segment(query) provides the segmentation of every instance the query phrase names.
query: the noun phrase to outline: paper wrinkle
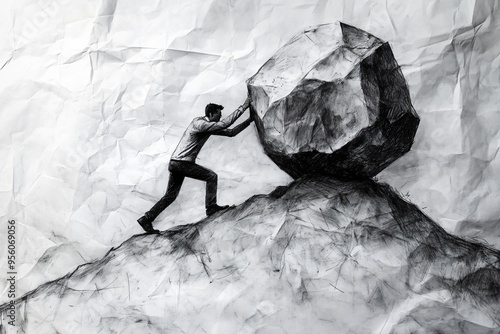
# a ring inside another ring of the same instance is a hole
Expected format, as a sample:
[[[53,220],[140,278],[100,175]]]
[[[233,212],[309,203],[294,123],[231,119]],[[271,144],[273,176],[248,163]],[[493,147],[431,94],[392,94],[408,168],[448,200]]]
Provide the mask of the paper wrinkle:
[[[1,41],[0,90],[2,108],[0,210],[4,220],[14,219],[18,222],[22,268],[18,289],[21,294],[46,281],[64,275],[75,266],[100,257],[111,247],[142,230],[134,221],[164,194],[168,181],[168,160],[185,128],[192,118],[203,114],[203,108],[208,102],[222,103],[225,115],[243,103],[246,95],[245,81],[294,35],[308,26],[341,20],[389,41],[407,79],[413,102],[422,120],[412,151],[382,172],[377,178],[394,186],[448,230],[467,236],[486,239],[496,247],[500,247],[498,224],[500,190],[498,186],[500,134],[498,75],[500,66],[498,8],[494,1],[474,1],[430,2],[421,4],[387,1],[349,1],[249,2],[195,1],[176,3],[171,1],[139,4],[128,1],[97,1],[76,3],[47,1],[47,22],[38,25],[32,18],[43,10],[39,2],[4,2],[0,14],[0,30],[6,41]],[[219,197],[222,204],[240,203],[252,195],[268,192],[290,181],[263,153],[254,129],[249,129],[233,139],[211,138],[200,156],[200,162],[218,173],[220,178]],[[159,217],[158,227],[162,229],[199,220],[204,216],[204,186],[197,181],[187,180],[176,202]],[[2,281],[0,302],[7,299]],[[271,309],[268,304],[256,308]]]

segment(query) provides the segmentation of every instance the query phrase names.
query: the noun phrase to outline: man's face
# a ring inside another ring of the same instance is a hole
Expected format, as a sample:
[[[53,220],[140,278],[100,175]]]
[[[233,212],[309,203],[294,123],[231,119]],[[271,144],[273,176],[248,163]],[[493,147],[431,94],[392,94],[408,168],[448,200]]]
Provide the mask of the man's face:
[[[217,110],[217,112],[213,113],[211,118],[210,119],[211,121],[216,122],[220,121],[222,114],[221,110]]]

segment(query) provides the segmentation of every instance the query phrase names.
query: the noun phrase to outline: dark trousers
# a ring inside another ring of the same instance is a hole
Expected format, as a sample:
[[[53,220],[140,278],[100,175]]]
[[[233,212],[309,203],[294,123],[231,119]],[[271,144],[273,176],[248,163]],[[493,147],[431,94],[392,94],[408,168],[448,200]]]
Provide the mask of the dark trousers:
[[[167,190],[164,196],[145,214],[147,218],[153,220],[175,200],[178,195],[185,177],[201,180],[206,182],[206,195],[205,204],[207,208],[217,204],[217,174],[211,170],[201,166],[193,162],[174,160],[170,160],[169,167],[170,175]]]

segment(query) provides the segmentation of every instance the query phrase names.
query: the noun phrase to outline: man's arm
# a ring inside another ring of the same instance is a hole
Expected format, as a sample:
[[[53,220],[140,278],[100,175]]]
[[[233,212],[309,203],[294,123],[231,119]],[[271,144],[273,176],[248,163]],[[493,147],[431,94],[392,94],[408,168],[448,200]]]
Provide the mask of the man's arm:
[[[227,117],[223,119],[218,122],[212,122],[201,119],[197,120],[194,124],[195,130],[202,132],[206,132],[211,133],[228,128],[230,126],[242,115],[244,111],[243,106],[240,106],[239,108]]]
[[[213,133],[213,132],[225,129],[232,125],[243,113],[249,106],[250,100],[248,97],[244,104],[231,114],[229,116],[218,122],[211,122],[201,119],[199,119],[194,125],[196,131],[203,132]]]
[[[225,136],[229,137],[233,137],[237,135],[245,129],[251,124],[253,120],[250,118],[240,124],[231,129],[224,129],[212,132],[213,135]]]

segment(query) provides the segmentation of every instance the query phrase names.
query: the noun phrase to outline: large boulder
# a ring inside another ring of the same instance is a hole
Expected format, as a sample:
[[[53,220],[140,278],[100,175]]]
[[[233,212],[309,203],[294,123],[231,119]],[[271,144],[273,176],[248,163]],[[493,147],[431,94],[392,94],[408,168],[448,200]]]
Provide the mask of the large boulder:
[[[282,169],[294,178],[307,174],[325,174],[349,178],[371,177],[378,173],[410,149],[419,123],[419,119],[412,105],[405,79],[394,57],[389,44],[362,30],[338,22],[313,27],[295,36],[272,57],[261,68],[247,83],[252,102],[251,111],[256,124],[261,142],[267,155]]]

